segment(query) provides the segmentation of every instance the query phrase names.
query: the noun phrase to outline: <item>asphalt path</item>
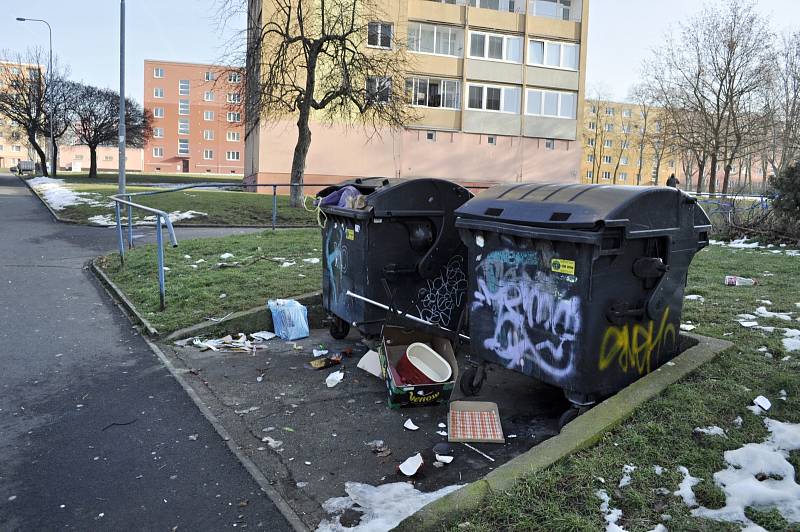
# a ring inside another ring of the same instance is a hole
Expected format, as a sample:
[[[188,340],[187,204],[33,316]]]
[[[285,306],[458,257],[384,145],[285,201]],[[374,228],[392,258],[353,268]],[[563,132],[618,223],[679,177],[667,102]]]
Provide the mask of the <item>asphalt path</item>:
[[[116,248],[114,229],[59,224],[16,177],[0,175],[0,530],[216,530],[248,528],[273,531],[290,530],[289,525],[140,336],[85,267],[88,259]],[[177,228],[178,239],[249,232],[240,230]],[[153,240],[153,229],[137,228],[143,242]]]

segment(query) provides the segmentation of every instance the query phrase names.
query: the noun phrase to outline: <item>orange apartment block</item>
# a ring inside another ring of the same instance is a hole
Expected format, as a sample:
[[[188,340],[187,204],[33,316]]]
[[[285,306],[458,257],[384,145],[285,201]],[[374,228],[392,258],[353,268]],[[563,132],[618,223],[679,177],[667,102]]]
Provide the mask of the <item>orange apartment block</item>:
[[[144,60],[144,108],[153,115],[153,135],[144,150],[143,172],[237,174],[243,174],[244,160],[243,114],[238,108],[243,80],[240,74],[225,66],[152,60]]]

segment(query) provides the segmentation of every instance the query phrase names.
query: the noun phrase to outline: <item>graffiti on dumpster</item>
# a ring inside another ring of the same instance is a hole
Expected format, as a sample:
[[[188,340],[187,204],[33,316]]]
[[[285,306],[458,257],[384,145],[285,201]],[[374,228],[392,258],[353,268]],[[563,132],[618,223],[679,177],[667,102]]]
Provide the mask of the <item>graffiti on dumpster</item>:
[[[419,290],[417,309],[419,317],[434,324],[445,327],[450,327],[453,314],[461,305],[467,286],[467,281],[464,269],[462,256],[456,255],[451,258],[446,265],[442,267],[440,275],[434,279],[427,281],[427,285]]]
[[[342,277],[347,271],[348,257],[348,250],[347,245],[343,244],[345,227],[342,225],[336,224],[333,229],[327,232],[325,242],[326,266],[329,280],[331,284],[329,293],[332,298],[332,304],[336,303],[340,296]]]
[[[601,371],[606,370],[616,360],[620,368],[624,373],[634,369],[640,375],[651,372],[654,354],[657,358],[664,346],[674,349],[677,339],[675,326],[669,322],[669,306],[664,311],[657,329],[654,320],[643,323],[626,324],[619,326],[609,326],[604,334],[600,349],[600,354],[598,366]]]
[[[477,288],[473,296],[472,311],[484,309],[490,313],[485,323],[493,323],[494,327],[490,334],[483,336],[483,347],[497,354],[508,368],[519,369],[526,373],[531,368],[556,380],[567,378],[574,371],[577,348],[576,339],[581,330],[580,299],[577,295],[567,295],[569,287],[560,277],[549,272],[549,261],[543,261],[539,251],[498,250],[490,253],[479,265],[476,272]]]

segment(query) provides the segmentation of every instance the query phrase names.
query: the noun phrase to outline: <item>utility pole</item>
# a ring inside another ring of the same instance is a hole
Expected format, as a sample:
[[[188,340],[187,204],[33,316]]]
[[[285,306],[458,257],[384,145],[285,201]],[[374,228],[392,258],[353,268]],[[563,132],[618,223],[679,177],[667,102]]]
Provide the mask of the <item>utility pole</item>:
[[[126,191],[126,134],[125,117],[126,113],[125,96],[125,0],[120,0],[120,79],[119,102],[119,153],[118,157],[119,161],[118,180],[118,194],[124,194]]]

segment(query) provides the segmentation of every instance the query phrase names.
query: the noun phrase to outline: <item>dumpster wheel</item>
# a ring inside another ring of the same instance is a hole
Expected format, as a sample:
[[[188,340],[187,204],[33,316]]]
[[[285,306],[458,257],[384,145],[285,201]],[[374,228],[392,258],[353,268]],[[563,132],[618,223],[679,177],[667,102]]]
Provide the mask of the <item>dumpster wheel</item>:
[[[593,405],[571,405],[568,409],[563,412],[559,418],[558,423],[559,430],[561,430],[569,423],[575,419],[579,416],[588,411]]]
[[[459,387],[464,395],[469,396],[474,396],[478,395],[486,379],[486,372],[484,366],[480,365],[481,366],[471,366],[466,369],[460,378]]]
[[[350,324],[346,321],[342,319],[337,316],[333,316],[332,319],[329,330],[330,335],[335,339],[340,340],[346,338],[349,333],[350,329]]]

